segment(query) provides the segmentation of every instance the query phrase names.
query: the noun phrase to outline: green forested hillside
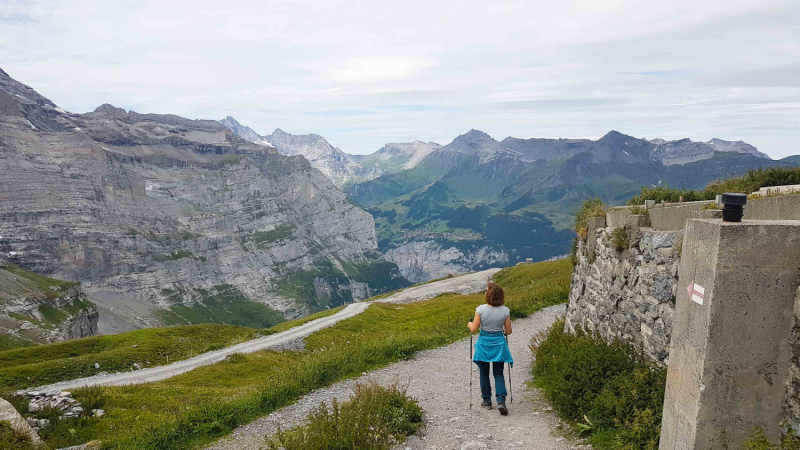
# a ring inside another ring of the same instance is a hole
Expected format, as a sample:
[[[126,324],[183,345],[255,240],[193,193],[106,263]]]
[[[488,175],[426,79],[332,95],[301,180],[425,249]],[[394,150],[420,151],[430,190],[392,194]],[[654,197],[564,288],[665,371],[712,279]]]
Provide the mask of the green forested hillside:
[[[567,253],[572,236],[568,231],[575,212],[584,199],[598,197],[608,204],[623,204],[643,188],[664,185],[697,189],[715,180],[741,175],[753,168],[796,164],[790,160],[775,161],[747,153],[716,152],[704,159],[680,165],[666,165],[652,155],[665,152],[659,144],[613,132],[596,141],[587,140],[507,139],[499,143],[484,133],[473,130],[432,153],[415,168],[384,176],[346,189],[349,198],[375,216],[380,248],[384,250],[413,241],[434,241],[445,247],[458,249],[487,248],[509,252],[511,263],[524,258],[544,259]]]

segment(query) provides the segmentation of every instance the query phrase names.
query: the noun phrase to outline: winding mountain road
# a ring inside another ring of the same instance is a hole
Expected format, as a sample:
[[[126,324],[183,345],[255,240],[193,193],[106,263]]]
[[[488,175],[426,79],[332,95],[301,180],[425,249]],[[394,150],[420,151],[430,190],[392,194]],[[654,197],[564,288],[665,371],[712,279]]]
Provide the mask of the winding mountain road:
[[[141,384],[165,380],[206,365],[216,364],[232,354],[241,353],[246,354],[268,349],[273,349],[303,338],[319,330],[332,326],[340,321],[360,314],[370,306],[371,302],[352,303],[336,314],[314,320],[288,330],[252,340],[222,349],[209,352],[167,365],[126,372],[82,378],[24,390],[23,392],[62,390],[71,390],[83,387],[98,386],[120,386]],[[480,272],[472,273],[409,288],[378,301],[396,303],[405,303],[432,298],[444,292],[470,293],[481,292],[488,280],[500,269],[491,269]]]

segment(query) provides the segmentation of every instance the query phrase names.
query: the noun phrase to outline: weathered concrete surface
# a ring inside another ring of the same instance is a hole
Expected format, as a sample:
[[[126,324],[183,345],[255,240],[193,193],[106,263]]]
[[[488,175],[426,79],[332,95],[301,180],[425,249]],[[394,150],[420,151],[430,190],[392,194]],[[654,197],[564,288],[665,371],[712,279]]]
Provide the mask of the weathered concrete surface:
[[[751,220],[800,220],[800,195],[788,195],[784,196],[779,196],[749,199],[744,208],[744,219]]]
[[[656,230],[672,231],[673,230],[683,230],[686,221],[693,218],[696,218],[698,213],[703,210],[704,206],[713,202],[710,201],[699,201],[697,202],[690,202],[665,206],[658,205],[648,211],[651,219],[652,228]]]
[[[44,446],[43,442],[26,421],[16,410],[11,404],[0,397],[0,422],[9,422],[12,428],[23,434],[29,436],[31,443],[35,446]]]
[[[612,227],[621,227],[625,225],[625,221],[627,216],[631,215],[630,208],[628,207],[618,207],[607,210],[606,217],[607,226]]]
[[[794,303],[800,278],[800,221],[790,221],[726,223],[719,220],[698,219],[687,222],[680,268],[660,445],[660,450],[720,449],[720,433],[725,430],[730,448],[739,448],[756,424],[761,426],[773,443],[780,438],[779,424],[784,416],[784,383],[787,378],[792,351],[789,339],[792,328]],[[702,303],[692,300],[687,288],[692,282],[704,288]]]

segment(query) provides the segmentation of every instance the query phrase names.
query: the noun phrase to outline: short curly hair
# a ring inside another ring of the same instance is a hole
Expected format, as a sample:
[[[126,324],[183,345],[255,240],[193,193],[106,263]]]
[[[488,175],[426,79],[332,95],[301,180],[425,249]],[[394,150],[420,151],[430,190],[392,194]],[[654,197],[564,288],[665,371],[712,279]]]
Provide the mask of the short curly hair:
[[[501,286],[490,282],[487,286],[485,297],[485,301],[487,305],[494,306],[500,306],[504,304],[504,291]]]

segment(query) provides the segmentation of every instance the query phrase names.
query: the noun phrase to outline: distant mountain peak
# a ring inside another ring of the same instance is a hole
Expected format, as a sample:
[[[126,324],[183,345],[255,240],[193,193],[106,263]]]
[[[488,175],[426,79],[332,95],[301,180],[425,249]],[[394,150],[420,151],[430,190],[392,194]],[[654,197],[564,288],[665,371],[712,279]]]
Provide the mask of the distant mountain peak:
[[[236,119],[229,115],[224,119],[220,120],[219,122],[238,136],[248,141],[267,147],[274,147],[271,143],[252,129],[239,123]]]
[[[352,156],[333,146],[321,136],[316,134],[293,135],[277,128],[272,134],[264,137],[281,153],[285,155],[302,155],[315,168],[323,173],[338,187],[351,182],[362,182],[379,176],[384,172],[378,167],[364,167],[357,163]]]
[[[631,140],[639,140],[639,139],[614,130],[611,130],[597,141],[607,141],[612,140],[610,141]]]
[[[493,140],[490,135],[482,131],[474,129],[471,129],[470,131],[459,137],[462,137],[472,139],[491,139]]]
[[[93,112],[101,112],[113,114],[120,114],[125,115],[129,112],[124,109],[117,107],[107,103],[106,103],[97,107]]]
[[[0,68],[0,75],[2,75],[8,77],[10,76]]]

